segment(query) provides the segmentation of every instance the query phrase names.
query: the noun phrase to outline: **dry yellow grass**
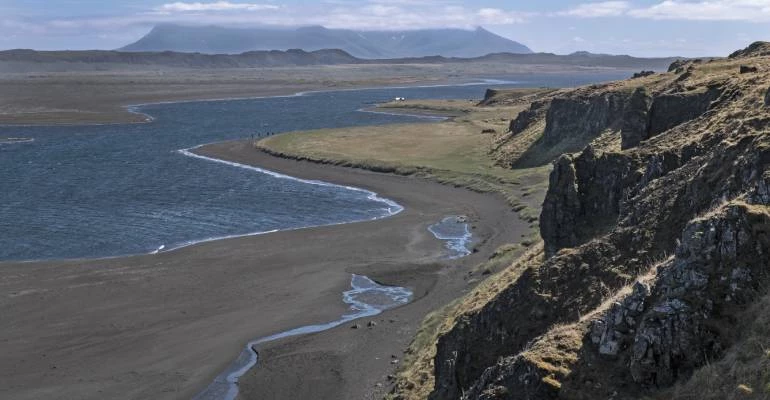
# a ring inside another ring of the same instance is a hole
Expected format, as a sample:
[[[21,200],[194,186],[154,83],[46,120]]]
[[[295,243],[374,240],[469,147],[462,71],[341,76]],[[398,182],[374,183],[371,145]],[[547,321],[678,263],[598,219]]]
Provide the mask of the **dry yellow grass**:
[[[522,105],[510,105],[498,107],[480,107],[465,101],[436,100],[388,103],[382,107],[407,112],[414,110],[438,110],[445,113],[450,112],[461,116],[452,120],[438,123],[425,123],[372,126],[285,133],[260,140],[256,146],[274,154],[320,162],[404,174],[419,174],[441,182],[482,192],[495,192],[504,196],[512,206],[527,220],[535,222],[547,188],[547,177],[550,170],[550,165],[527,169],[513,169],[501,166],[492,153],[494,144],[505,131],[510,120],[522,109]],[[497,133],[481,133],[485,130],[493,130]]]
[[[433,364],[436,353],[436,343],[439,336],[449,331],[459,316],[477,311],[503,290],[517,280],[523,271],[532,266],[541,263],[543,259],[543,248],[541,241],[522,254],[518,260],[502,271],[487,278],[466,295],[458,299],[444,307],[431,313],[425,318],[407,351],[402,365],[397,374],[397,391],[401,400],[425,400],[434,387],[433,373]],[[494,256],[488,263],[492,263],[496,261]]]

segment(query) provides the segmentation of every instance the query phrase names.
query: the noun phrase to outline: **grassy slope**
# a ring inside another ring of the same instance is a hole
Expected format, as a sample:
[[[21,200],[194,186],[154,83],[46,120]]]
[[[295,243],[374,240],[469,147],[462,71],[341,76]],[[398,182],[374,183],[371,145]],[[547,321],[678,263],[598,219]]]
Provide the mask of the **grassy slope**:
[[[283,156],[407,175],[417,175],[482,192],[494,192],[503,195],[520,215],[531,222],[532,234],[519,243],[501,247],[488,261],[477,268],[478,275],[487,277],[466,295],[426,316],[407,352],[397,375],[397,391],[403,398],[424,399],[433,387],[432,371],[436,339],[452,327],[456,318],[481,306],[514,281],[524,269],[542,259],[542,246],[538,231],[537,220],[546,189],[550,165],[525,169],[513,169],[502,166],[494,151],[500,140],[511,140],[506,133],[509,123],[527,104],[526,98],[544,93],[540,90],[518,89],[499,93],[501,101],[487,108],[466,100],[428,100],[391,103],[380,106],[379,111],[452,116],[453,120],[431,124],[410,124],[287,133],[263,139],[256,144],[260,149]],[[515,139],[522,147],[529,145],[540,136],[536,134]]]
[[[382,106],[389,111],[404,112],[434,110],[457,116],[452,120],[431,124],[408,124],[349,128],[287,133],[263,139],[257,143],[258,147],[266,151],[283,156],[407,175],[415,174],[458,186],[482,192],[491,192],[503,195],[521,215],[532,223],[536,222],[547,185],[547,178],[550,166],[526,169],[513,169],[500,166],[490,153],[495,140],[506,131],[509,120],[523,108],[519,105],[492,107],[479,107],[467,101],[444,100],[395,103]]]

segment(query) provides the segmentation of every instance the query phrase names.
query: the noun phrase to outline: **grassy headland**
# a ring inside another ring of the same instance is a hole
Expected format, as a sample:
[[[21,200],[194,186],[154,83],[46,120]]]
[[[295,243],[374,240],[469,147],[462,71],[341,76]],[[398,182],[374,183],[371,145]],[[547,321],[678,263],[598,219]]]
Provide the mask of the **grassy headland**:
[[[505,136],[511,116],[524,109],[518,104],[489,107],[478,105],[476,101],[460,100],[420,100],[383,104],[377,111],[439,115],[451,117],[447,121],[431,124],[419,123],[294,132],[278,135],[260,140],[255,145],[262,150],[278,156],[406,175],[415,175],[480,192],[496,193],[505,197],[511,206],[534,226],[545,191],[550,166],[521,169],[513,169],[498,162],[493,153],[494,145],[500,136]],[[517,93],[533,95],[541,91],[527,89]]]

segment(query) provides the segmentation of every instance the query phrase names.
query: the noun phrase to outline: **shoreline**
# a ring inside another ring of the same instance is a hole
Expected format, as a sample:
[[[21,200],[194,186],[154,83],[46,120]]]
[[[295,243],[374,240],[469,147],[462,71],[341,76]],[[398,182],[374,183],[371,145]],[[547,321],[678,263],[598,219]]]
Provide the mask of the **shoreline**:
[[[399,204],[381,196],[376,192],[356,187],[315,180],[302,179],[258,167],[205,156],[196,153],[195,150],[208,146],[227,142],[214,142],[177,150],[177,152],[185,156],[204,160],[210,162],[225,164],[235,168],[241,168],[283,179],[293,180],[307,184],[336,187],[347,190],[367,193],[370,200],[382,203],[388,206],[387,214],[381,215],[366,219],[354,220],[318,225],[312,225],[251,232],[198,239],[193,239],[176,244],[169,245],[163,244],[155,250],[145,253],[123,254],[100,257],[61,258],[18,260],[0,260],[0,264],[5,263],[63,262],[70,261],[92,261],[116,259],[131,257],[154,255],[176,251],[184,248],[209,242],[270,234],[278,232],[284,232],[300,230],[366,222],[392,217],[403,211],[404,207]]]
[[[102,260],[45,261],[24,263],[0,263],[4,278],[1,283],[8,296],[0,300],[0,310],[17,322],[0,336],[8,360],[0,368],[9,385],[0,389],[16,398],[34,398],[53,393],[80,398],[172,398],[191,397],[206,385],[233,360],[244,343],[256,337],[338,318],[346,309],[338,297],[346,289],[350,273],[366,275],[378,282],[413,289],[416,301],[396,310],[409,313],[409,328],[414,329],[426,310],[410,311],[449,294],[455,298],[465,285],[464,270],[446,267],[476,265],[500,244],[514,241],[527,224],[517,231],[515,214],[498,198],[412,178],[279,159],[261,153],[243,141],[209,145],[201,149],[208,156],[257,166],[304,179],[316,179],[373,190],[406,206],[406,211],[387,219],[206,242],[170,252]],[[457,262],[436,261],[445,248],[426,228],[447,215],[471,215],[479,228],[473,232],[480,240],[480,252]],[[375,346],[395,344],[385,340]]]
[[[156,105],[194,103],[199,102],[217,102],[299,97],[319,93],[358,91],[386,89],[401,89],[472,86],[518,84],[520,81],[511,81],[483,78],[479,78],[473,81],[460,81],[453,84],[451,80],[441,81],[445,83],[428,84],[424,82],[407,85],[396,83],[392,86],[371,86],[363,85],[358,87],[323,89],[324,88],[295,91],[285,91],[279,90],[274,94],[254,95],[226,97],[194,97],[189,99],[169,100],[164,100],[118,105],[126,113],[140,116],[145,119],[138,121],[90,122],[85,121],[77,122],[27,123],[0,123],[0,128],[46,127],[67,126],[103,126],[153,123],[155,117],[139,110],[143,107]],[[429,118],[428,116],[413,115],[417,117]],[[361,112],[372,112],[362,108]]]

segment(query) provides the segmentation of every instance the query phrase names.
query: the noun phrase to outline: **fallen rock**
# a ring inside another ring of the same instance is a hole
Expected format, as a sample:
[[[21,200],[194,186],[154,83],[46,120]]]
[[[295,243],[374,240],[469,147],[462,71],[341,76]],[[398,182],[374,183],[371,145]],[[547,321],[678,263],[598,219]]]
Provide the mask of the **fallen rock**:
[[[351,328],[352,329],[359,329],[362,327],[357,323],[356,323],[352,325]]]
[[[367,323],[367,327],[372,328],[376,326],[378,324],[374,321],[370,321]]]

